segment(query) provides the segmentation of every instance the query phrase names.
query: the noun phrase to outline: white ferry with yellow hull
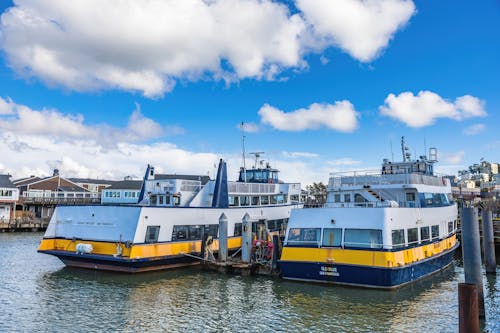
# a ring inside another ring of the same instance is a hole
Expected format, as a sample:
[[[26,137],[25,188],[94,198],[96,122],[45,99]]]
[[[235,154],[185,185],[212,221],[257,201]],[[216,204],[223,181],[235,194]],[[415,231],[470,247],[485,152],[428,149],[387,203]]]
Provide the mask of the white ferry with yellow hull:
[[[192,257],[201,255],[201,240],[205,234],[214,238],[214,247],[217,248],[218,226],[220,215],[225,214],[228,220],[228,250],[235,251],[241,247],[241,227],[243,218],[247,213],[252,220],[263,224],[271,231],[284,231],[292,208],[299,207],[300,183],[282,183],[277,178],[278,170],[269,167],[240,170],[240,178],[248,181],[228,182],[225,169],[225,163],[221,161],[217,179],[205,183],[193,181],[191,176],[189,180],[155,177],[153,167],[148,167],[138,205],[110,205],[58,206],[53,215],[38,251],[56,256],[69,266],[127,272],[138,272],[198,264],[199,260]]]
[[[419,160],[409,160],[409,156],[399,163],[384,161],[381,173],[358,172],[347,175],[332,175],[329,182],[327,203],[321,208],[308,208],[293,210],[289,221],[283,251],[279,263],[283,278],[295,280],[330,283],[377,288],[395,288],[419,279],[447,267],[452,261],[454,251],[459,246],[456,235],[457,206],[451,200],[451,187],[448,179],[433,175],[433,165],[437,154],[432,150],[431,159],[421,156]]]

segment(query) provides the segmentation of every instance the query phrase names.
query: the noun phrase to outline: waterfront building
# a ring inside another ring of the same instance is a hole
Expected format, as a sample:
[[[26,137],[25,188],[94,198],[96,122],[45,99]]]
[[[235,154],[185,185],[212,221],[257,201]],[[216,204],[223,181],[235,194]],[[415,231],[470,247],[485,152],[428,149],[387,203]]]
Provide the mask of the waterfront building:
[[[15,209],[16,203],[19,198],[19,191],[16,186],[12,183],[10,179],[11,175],[0,175],[0,223],[6,223],[11,221],[15,216]]]
[[[142,180],[124,180],[122,181],[113,181],[112,185],[102,190],[101,197],[101,204],[137,204],[142,184]]]

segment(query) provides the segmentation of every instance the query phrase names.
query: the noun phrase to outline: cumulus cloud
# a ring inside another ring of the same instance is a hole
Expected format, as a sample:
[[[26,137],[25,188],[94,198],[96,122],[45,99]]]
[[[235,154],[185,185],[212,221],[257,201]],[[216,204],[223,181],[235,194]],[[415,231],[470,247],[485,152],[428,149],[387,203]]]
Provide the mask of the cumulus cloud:
[[[336,104],[323,104],[315,103],[306,108],[299,109],[291,112],[286,113],[272,106],[265,104],[258,112],[261,117],[261,122],[270,125],[276,129],[283,131],[301,131],[323,127],[342,132],[352,132],[357,129],[358,125],[357,119],[358,115],[353,106],[348,100],[334,102]]]
[[[262,78],[269,74],[279,72],[280,67],[295,67],[300,65],[300,49],[299,36],[305,25],[300,15],[291,15],[285,5],[266,0],[227,0],[213,1],[191,0],[187,1],[129,0],[75,0],[70,2],[25,0],[18,2],[4,13],[1,20],[2,45],[10,64],[16,71],[28,76],[35,76],[50,85],[61,86],[80,91],[108,88],[139,92],[148,97],[160,96],[174,87],[176,78],[197,79],[210,72],[215,78],[226,78],[232,75],[238,78]],[[229,68],[224,68],[222,59],[227,62]]]
[[[396,31],[406,24],[416,11],[414,2],[405,0],[296,0],[297,9],[302,11],[306,21],[310,24],[314,34],[314,45],[319,46],[323,44],[329,45],[333,44],[339,47],[356,59],[365,62],[371,61],[386,47]]]
[[[254,123],[250,122],[245,122],[237,125],[237,129],[238,128],[244,132],[247,133],[255,133],[259,131],[260,129],[258,125]]]
[[[370,61],[385,47],[398,29],[406,23],[416,10],[410,0],[336,0],[298,0],[296,4],[300,12],[292,14],[286,4],[268,0],[164,0],[89,0],[55,1],[19,0],[2,14],[0,25],[0,45],[11,67],[24,77],[36,77],[48,85],[79,91],[115,89],[141,93],[147,97],[158,97],[172,90],[178,80],[194,81],[207,78],[229,82],[247,78],[273,80],[286,69],[308,67],[304,59],[309,52],[319,52],[331,46],[338,46],[358,60]]]
[[[461,164],[463,160],[465,155],[465,151],[461,150],[462,151],[454,152],[444,152],[440,154],[439,159],[444,163],[455,165]]]
[[[348,166],[357,165],[361,164],[361,161],[355,160],[349,157],[345,157],[347,158],[341,158],[329,161],[327,161],[328,164],[332,166],[338,167],[339,166]]]
[[[485,117],[487,114],[484,108],[485,102],[473,96],[467,95],[458,98],[453,102],[444,99],[436,93],[429,91],[420,91],[416,96],[411,92],[404,92],[397,95],[389,94],[385,100],[385,104],[379,107],[381,114],[391,117],[404,123],[411,127],[418,128],[431,125],[439,118],[447,118],[459,121],[467,118],[476,117]]]
[[[282,155],[287,158],[314,158],[319,157],[319,155],[315,153],[307,152],[288,152],[284,151],[283,153],[282,151]]]
[[[33,136],[51,137],[57,139],[68,139],[91,138],[107,146],[115,146],[116,142],[123,141],[132,142],[143,141],[160,137],[166,134],[179,134],[183,132],[183,129],[175,126],[163,126],[151,119],[144,116],[140,110],[140,106],[136,103],[136,108],[132,113],[130,117],[126,128],[118,128],[105,125],[88,125],[84,124],[84,116],[79,114],[75,115],[64,114],[54,109],[50,109],[34,110],[25,105],[17,104],[10,99],[4,99],[0,97],[0,108],[4,105],[8,106],[9,113],[0,113],[0,129],[4,131],[24,135]],[[15,141],[10,143],[14,147],[18,150],[29,149],[29,145]]]
[[[469,136],[476,135],[482,132],[486,129],[486,126],[484,124],[478,123],[480,124],[475,124],[468,127],[463,130],[462,133]]]

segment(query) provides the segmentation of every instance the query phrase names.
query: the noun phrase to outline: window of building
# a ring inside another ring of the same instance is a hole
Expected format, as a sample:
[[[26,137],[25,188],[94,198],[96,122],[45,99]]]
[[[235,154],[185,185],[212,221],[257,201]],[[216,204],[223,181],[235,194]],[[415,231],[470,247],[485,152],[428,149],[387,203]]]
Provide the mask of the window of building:
[[[344,234],[344,247],[367,248],[382,248],[382,230],[376,229],[345,229]]]
[[[342,229],[340,228],[327,228],[323,229],[323,235],[322,246],[327,247],[339,247],[341,246],[342,238]]]
[[[410,245],[418,243],[418,228],[411,228],[407,230],[408,234],[408,244]]]
[[[399,229],[395,230],[392,230],[392,244],[393,248],[404,247],[405,245],[405,236],[404,229]]]
[[[432,240],[440,239],[439,238],[439,225],[434,225],[432,226],[431,227],[431,232]]]
[[[159,234],[160,226],[147,226],[146,232],[145,243],[154,243],[158,242],[158,238]]]
[[[420,228],[420,238],[422,242],[429,241],[430,239],[430,233],[429,226],[425,226]]]
[[[320,239],[320,228],[291,228],[288,233],[287,244],[290,245],[307,245],[318,246]]]

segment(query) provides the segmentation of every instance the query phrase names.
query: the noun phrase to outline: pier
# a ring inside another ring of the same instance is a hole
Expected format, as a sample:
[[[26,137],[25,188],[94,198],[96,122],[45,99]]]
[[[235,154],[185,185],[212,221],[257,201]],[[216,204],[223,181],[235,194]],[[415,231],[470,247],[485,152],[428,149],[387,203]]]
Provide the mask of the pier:
[[[17,219],[14,219],[10,221],[0,221],[0,232],[34,232],[45,231],[49,223],[49,219],[33,218],[29,219],[25,218],[21,218]]]

